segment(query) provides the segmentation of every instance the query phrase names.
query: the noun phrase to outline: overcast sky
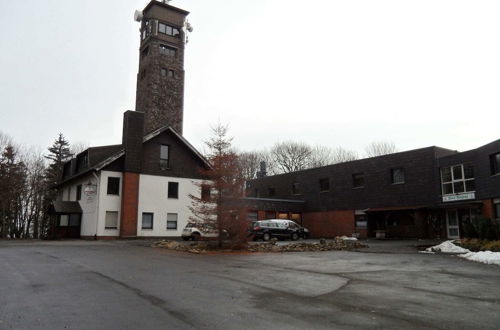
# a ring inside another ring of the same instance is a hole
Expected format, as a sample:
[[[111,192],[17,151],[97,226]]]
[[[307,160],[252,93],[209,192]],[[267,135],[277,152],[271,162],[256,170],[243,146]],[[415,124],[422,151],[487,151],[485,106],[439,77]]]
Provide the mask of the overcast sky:
[[[209,125],[220,121],[228,123],[236,146],[243,151],[271,147],[276,141],[293,140],[330,146],[341,146],[361,152],[368,143],[377,140],[393,141],[401,151],[434,145],[461,150],[471,149],[500,138],[500,1],[417,1],[251,0],[174,0],[171,4],[190,11],[189,19],[195,29],[187,46],[185,63],[186,77],[184,119],[184,136],[199,148],[210,134]],[[72,142],[84,142],[90,146],[121,143],[122,113],[135,107],[136,74],[138,67],[139,23],[133,21],[134,10],[143,8],[149,1],[143,0],[0,0],[0,131],[13,137],[19,143],[46,148],[60,131]]]

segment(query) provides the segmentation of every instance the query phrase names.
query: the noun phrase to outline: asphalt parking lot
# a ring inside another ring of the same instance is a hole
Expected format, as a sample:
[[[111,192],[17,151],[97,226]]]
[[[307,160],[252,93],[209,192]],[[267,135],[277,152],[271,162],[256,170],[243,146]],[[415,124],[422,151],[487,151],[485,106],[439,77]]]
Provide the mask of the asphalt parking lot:
[[[498,329],[500,324],[500,267],[476,263],[452,256],[418,254],[414,242],[399,242],[375,243],[363,252],[336,251],[313,253],[296,253],[197,255],[150,248],[147,243],[139,241],[90,242],[82,241],[40,242],[0,241],[0,329],[7,329],[491,329]]]

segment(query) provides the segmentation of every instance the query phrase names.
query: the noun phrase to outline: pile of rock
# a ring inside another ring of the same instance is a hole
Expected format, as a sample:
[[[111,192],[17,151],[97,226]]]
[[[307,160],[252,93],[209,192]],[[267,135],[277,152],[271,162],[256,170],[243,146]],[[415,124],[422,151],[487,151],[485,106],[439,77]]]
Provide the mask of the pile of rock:
[[[366,246],[358,241],[350,240],[346,240],[339,237],[334,240],[328,241],[322,239],[317,243],[306,242],[308,241],[278,245],[276,239],[267,242],[252,244],[248,246],[247,251],[252,252],[303,252],[320,251],[343,250],[351,250],[366,247]],[[190,242],[190,243],[165,240],[154,242],[153,247],[165,248],[171,250],[180,251],[198,254],[203,254],[210,250],[218,250],[216,245],[205,242]]]
[[[365,247],[367,246],[357,241],[344,240],[340,239],[335,239],[334,241],[330,241],[322,240],[318,243],[302,242],[293,243],[281,245],[276,245],[276,242],[270,241],[272,242],[266,243],[256,244],[249,246],[248,250],[252,252],[303,252],[320,251],[343,250],[351,250]]]
[[[152,243],[152,247],[156,247],[163,248],[171,250],[189,252],[198,254],[207,252],[208,246],[205,242],[200,242],[184,243],[175,241],[165,240]]]

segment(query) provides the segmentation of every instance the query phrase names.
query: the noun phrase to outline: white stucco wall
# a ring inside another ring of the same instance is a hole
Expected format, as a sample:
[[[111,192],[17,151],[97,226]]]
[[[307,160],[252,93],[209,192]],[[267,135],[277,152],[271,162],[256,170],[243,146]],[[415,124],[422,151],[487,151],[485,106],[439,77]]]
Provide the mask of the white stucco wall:
[[[91,173],[63,186],[59,194],[59,199],[66,201],[77,201],[77,186],[81,184],[82,186],[82,194],[79,203],[82,209],[81,230],[80,234],[83,236],[93,236],[96,232],[97,208],[97,193],[85,192],[87,187],[96,187],[97,180]]]
[[[100,236],[119,236],[121,209],[121,200],[122,188],[123,180],[121,172],[101,171],[100,175],[99,200],[98,214],[97,235]],[[117,229],[105,229],[105,221],[106,211],[114,211],[118,212],[118,220]],[[108,177],[116,177],[120,178],[119,195],[107,195],[107,189]],[[95,228],[94,231],[95,234]]]
[[[155,176],[140,174],[139,193],[138,223],[137,232],[137,236],[156,236],[179,237],[183,229],[187,223],[191,214],[189,207],[191,204],[190,194],[200,196],[201,194],[200,188],[195,182],[201,183],[201,180],[182,178]],[[153,213],[153,229],[142,229],[142,212]],[[168,182],[179,182],[179,188],[178,199],[168,198]],[[167,229],[167,213],[178,213],[177,230]]]

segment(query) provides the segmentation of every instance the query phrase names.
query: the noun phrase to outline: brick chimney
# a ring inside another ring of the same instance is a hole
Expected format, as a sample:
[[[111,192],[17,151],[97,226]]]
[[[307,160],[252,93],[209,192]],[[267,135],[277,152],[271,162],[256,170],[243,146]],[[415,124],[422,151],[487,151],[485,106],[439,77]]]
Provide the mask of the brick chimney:
[[[120,238],[131,238],[137,236],[138,213],[139,191],[139,182],[142,163],[142,148],[144,124],[144,113],[129,110],[124,113],[123,128],[122,144],[125,150],[125,154],[122,184],[121,206],[120,233]]]

